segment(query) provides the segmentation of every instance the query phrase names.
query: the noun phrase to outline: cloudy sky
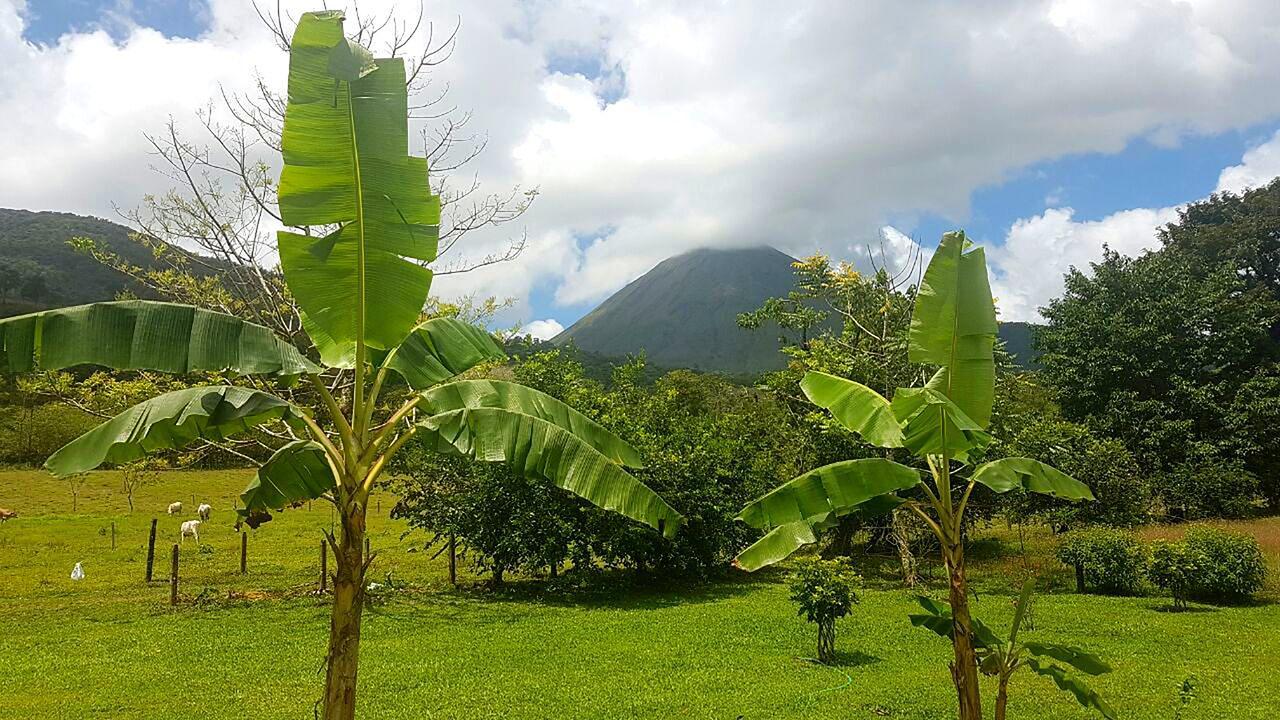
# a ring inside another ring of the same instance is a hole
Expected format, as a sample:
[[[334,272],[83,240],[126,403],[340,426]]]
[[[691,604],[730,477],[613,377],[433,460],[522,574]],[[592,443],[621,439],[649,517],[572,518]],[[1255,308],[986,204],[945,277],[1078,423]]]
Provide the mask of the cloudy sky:
[[[989,249],[1002,319],[1029,320],[1060,290],[1063,271],[1098,258],[1104,244],[1131,255],[1155,244],[1154,227],[1174,219],[1179,205],[1221,190],[1240,190],[1280,175],[1280,6],[1276,0],[1048,0],[757,2],[562,0],[434,0],[425,6],[439,33],[462,20],[455,53],[433,74],[433,89],[449,88],[449,104],[470,112],[489,145],[469,170],[492,192],[537,187],[539,197],[520,223],[475,235],[464,252],[479,257],[527,230],[528,250],[513,264],[437,281],[441,294],[473,292],[519,299],[508,321],[527,322],[536,334],[549,336],[666,257],[700,246],[730,247],[769,244],[797,256],[821,250],[851,260],[882,238],[898,253],[912,240],[930,248],[946,228],[962,227]],[[152,171],[144,137],[172,117],[185,128],[219,90],[249,88],[256,73],[281,84],[286,61],[258,21],[249,0],[0,0],[0,206],[70,211],[109,217],[170,183]],[[361,0],[365,14],[394,10],[415,18],[416,3]],[[293,15],[323,3],[284,1]]]

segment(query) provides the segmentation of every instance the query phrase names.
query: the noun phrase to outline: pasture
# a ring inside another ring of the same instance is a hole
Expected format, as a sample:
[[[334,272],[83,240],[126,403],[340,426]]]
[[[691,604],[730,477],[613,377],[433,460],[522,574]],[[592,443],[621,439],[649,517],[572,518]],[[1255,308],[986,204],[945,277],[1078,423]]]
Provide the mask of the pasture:
[[[538,578],[515,578],[504,591],[490,591],[461,563],[459,589],[448,585],[445,558],[414,550],[426,539],[387,517],[394,499],[382,494],[370,504],[371,545],[378,554],[369,578],[394,587],[377,591],[363,628],[359,715],[368,718],[753,718],[953,718],[947,643],[909,624],[913,593],[897,589],[869,562],[859,563],[868,583],[852,616],[839,621],[836,668],[813,664],[815,629],[794,614],[780,570],[722,581],[647,589],[552,590]],[[242,576],[231,501],[249,478],[249,471],[167,472],[136,495],[137,511],[129,514],[117,472],[91,473],[72,514],[68,484],[36,471],[0,472],[0,504],[21,514],[0,526],[0,671],[6,679],[0,718],[309,718],[321,684],[330,605],[317,595],[320,531],[332,521],[327,503],[282,513],[249,536],[248,573]],[[1116,671],[1091,682],[1126,719],[1174,719],[1178,684],[1190,674],[1198,677],[1197,695],[1182,719],[1270,720],[1280,709],[1280,519],[1241,524],[1263,540],[1272,574],[1261,602],[1241,607],[1194,606],[1191,612],[1171,613],[1164,597],[1119,598],[1075,595],[1044,534],[1029,533],[1025,558],[1013,533],[997,524],[973,539],[975,614],[1000,627],[1009,621],[1013,590],[1026,567],[1042,567],[1054,586],[1036,602],[1032,634],[1088,648],[1109,661]],[[1063,720],[1092,717],[1043,678],[1020,673],[1013,681],[1010,717]],[[201,528],[202,550],[189,538],[182,549],[181,603],[169,606],[168,556],[181,520],[194,518],[193,496],[214,506],[213,520]],[[159,516],[155,583],[143,583],[148,525]],[[163,508],[176,499],[187,505],[181,518],[166,517]],[[85,580],[69,578],[74,563],[83,562]],[[111,522],[116,523],[117,547],[111,550]],[[924,591],[941,598],[939,581]]]

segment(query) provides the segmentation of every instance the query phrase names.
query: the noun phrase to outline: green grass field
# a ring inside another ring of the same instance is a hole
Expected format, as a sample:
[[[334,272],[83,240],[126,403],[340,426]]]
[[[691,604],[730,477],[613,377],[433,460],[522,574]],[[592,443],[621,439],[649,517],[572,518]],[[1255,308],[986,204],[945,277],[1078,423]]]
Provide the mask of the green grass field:
[[[358,713],[364,718],[805,718],[953,718],[945,642],[908,624],[912,595],[880,580],[871,566],[861,605],[839,625],[837,643],[843,663],[835,669],[811,664],[816,632],[796,616],[778,571],[733,581],[658,590],[550,594],[534,582],[517,582],[505,593],[482,591],[466,571],[461,591],[448,586],[444,559],[410,551],[422,536],[400,537],[406,526],[386,518],[392,499],[385,496],[370,523],[377,581],[389,571],[406,589],[382,595],[365,617]],[[22,515],[0,526],[0,674],[5,679],[0,718],[304,718],[319,695],[328,619],[326,599],[312,595],[318,583],[320,530],[331,523],[327,504],[287,512],[249,536],[249,574],[238,574],[240,536],[232,529],[232,502],[249,472],[170,472],[138,494],[138,511],[129,515],[115,472],[93,473],[73,514],[68,485],[37,471],[0,472],[0,505]],[[1042,535],[1031,534],[1025,560],[1013,535],[1000,526],[975,542],[973,567],[979,616],[1001,626],[1009,621],[1014,580],[1026,563],[1050,570],[1058,588],[1037,601],[1031,635],[1079,645],[1103,655],[1116,671],[1093,682],[1125,719],[1173,719],[1179,682],[1190,673],[1199,677],[1199,694],[1183,719],[1270,720],[1280,715],[1280,544],[1267,544],[1273,576],[1262,601],[1249,607],[1196,607],[1194,612],[1170,613],[1163,598],[1110,598],[1070,594]],[[183,500],[190,520],[193,494],[217,509],[202,533],[203,552],[189,540],[182,552],[181,604],[170,608],[168,582],[143,583],[147,530],[152,516],[160,517],[156,575],[164,580],[179,521],[162,513],[169,501]],[[1014,680],[1009,717],[1048,719],[1092,717],[1043,678],[1022,674]],[[1280,537],[1280,520],[1252,524],[1262,537]],[[68,578],[75,561],[83,562],[86,578],[76,583]],[[117,548],[111,549],[111,522],[117,527]]]

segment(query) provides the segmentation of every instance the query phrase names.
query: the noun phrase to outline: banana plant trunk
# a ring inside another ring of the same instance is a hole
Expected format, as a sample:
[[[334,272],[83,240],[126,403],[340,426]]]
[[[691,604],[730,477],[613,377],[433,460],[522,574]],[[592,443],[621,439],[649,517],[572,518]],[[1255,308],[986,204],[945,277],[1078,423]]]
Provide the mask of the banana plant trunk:
[[[1000,676],[998,692],[996,701],[995,720],[1006,720],[1006,715],[1008,695],[1007,693],[1009,677],[1007,673]]]
[[[951,543],[946,552],[946,567],[949,578],[949,598],[952,611],[954,660],[951,669],[958,697],[959,715],[960,720],[982,720],[980,693],[975,647],[968,601],[967,584],[965,576],[963,543],[958,540]]]
[[[363,508],[357,506],[342,512],[342,531],[336,547],[336,570],[333,580],[334,594],[331,615],[331,623],[324,702],[324,720],[354,720],[361,625],[365,589],[364,576],[366,567],[364,555],[365,513]]]

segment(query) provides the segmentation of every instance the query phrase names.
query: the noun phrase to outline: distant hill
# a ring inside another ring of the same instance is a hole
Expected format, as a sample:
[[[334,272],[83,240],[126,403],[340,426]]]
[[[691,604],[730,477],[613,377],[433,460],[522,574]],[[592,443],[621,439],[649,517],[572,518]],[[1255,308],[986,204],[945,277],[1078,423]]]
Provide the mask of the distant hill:
[[[72,249],[67,243],[72,237],[85,236],[98,240],[133,265],[146,266],[152,263],[151,252],[130,240],[128,228],[103,219],[56,212],[39,212],[0,208],[0,316],[10,316],[45,308],[113,299],[122,290],[129,289],[142,296],[146,295],[129,278]]]
[[[737,314],[758,308],[766,298],[785,295],[793,288],[792,257],[770,247],[725,250],[700,249],[667,259],[616,293],[551,341],[560,346],[571,341],[582,350],[611,358],[643,352],[654,365],[738,374],[749,374],[782,367],[786,359],[779,353],[777,333],[765,329],[750,331],[737,327]]]
[[[653,365],[672,368],[686,368],[744,376],[784,367],[786,358],[779,351],[777,329],[743,330],[736,325],[737,314],[759,308],[767,298],[787,295],[794,287],[793,258],[771,247],[722,250],[702,249],[669,258],[623,288],[551,341],[557,345],[572,344],[600,360],[644,352]],[[1005,323],[1000,326],[1000,337],[1022,366],[1032,367],[1031,326],[1027,323]]]
[[[1007,352],[1014,356],[1015,362],[1023,368],[1032,369],[1039,369],[1038,354],[1033,348],[1033,338],[1035,329],[1041,326],[1032,323],[1022,322],[1007,322],[999,324],[999,339],[1005,342]]]

